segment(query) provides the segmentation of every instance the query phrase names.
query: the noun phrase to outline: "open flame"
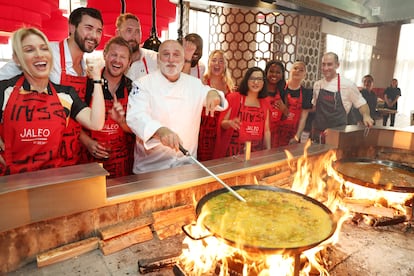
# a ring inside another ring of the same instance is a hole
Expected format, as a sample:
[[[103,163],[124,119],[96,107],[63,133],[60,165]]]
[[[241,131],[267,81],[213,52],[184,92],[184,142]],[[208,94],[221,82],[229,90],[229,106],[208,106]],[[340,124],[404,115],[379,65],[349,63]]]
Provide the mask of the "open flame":
[[[350,218],[353,210],[349,208],[349,202],[353,200],[380,202],[387,202],[387,207],[392,206],[400,212],[406,212],[401,207],[410,195],[376,190],[355,185],[343,180],[332,166],[336,158],[336,152],[332,150],[321,156],[308,156],[307,151],[311,144],[309,140],[305,147],[304,155],[294,163],[291,153],[285,150],[290,167],[296,171],[292,185],[291,190],[304,194],[317,200],[329,208],[334,215],[337,226],[335,233],[328,239],[316,246],[303,252],[298,256],[293,256],[288,254],[250,253],[236,247],[228,245],[215,237],[206,237],[197,241],[187,236],[184,240],[184,248],[179,263],[188,275],[230,275],[229,268],[231,262],[238,262],[239,274],[244,276],[253,275],[265,276],[272,275],[298,275],[303,276],[313,274],[317,271],[320,275],[329,275],[323,255],[324,249],[338,242],[341,228],[343,223]],[[204,226],[202,224],[203,218],[201,214],[196,223],[191,230],[191,236],[205,236]]]

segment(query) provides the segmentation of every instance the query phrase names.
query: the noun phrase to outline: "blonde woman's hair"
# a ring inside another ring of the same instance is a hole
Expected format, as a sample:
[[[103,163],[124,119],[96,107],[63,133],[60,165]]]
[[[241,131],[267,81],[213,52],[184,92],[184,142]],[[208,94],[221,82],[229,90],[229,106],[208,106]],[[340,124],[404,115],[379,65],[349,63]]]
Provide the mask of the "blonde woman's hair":
[[[38,29],[33,27],[22,27],[14,32],[12,36],[12,40],[13,58],[15,62],[22,70],[23,71],[30,75],[27,64],[24,62],[23,53],[23,47],[22,42],[27,36],[32,34],[35,35],[39,36],[46,44],[51,55],[52,55],[52,59],[53,61],[53,56],[49,43],[48,39],[44,33]]]
[[[210,53],[208,61],[207,71],[203,78],[204,84],[211,76],[211,69],[209,65],[212,58],[216,53],[221,54],[224,60],[224,66],[223,79],[227,86],[230,90],[233,89],[234,85],[234,82],[232,78],[231,73],[229,69],[228,60],[223,50],[215,50]]]

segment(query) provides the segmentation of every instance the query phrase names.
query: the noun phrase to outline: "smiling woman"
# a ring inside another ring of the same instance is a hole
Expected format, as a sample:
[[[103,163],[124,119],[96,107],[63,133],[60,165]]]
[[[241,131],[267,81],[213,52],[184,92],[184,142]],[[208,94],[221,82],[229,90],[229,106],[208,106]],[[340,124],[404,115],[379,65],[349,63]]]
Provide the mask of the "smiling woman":
[[[270,149],[271,145],[270,129],[269,124],[269,105],[266,99],[267,95],[267,86],[265,77],[265,73],[260,67],[252,67],[247,70],[240,85],[239,93],[231,93],[228,95],[229,109],[220,115],[218,131],[214,155],[214,159],[226,156],[231,156],[243,153],[245,142],[251,142],[252,147],[252,151],[259,151],[265,149]]]
[[[2,151],[0,158],[0,175],[6,175],[62,166],[61,150],[62,142],[62,134],[65,130],[70,116],[84,125],[93,126],[97,128],[102,128],[104,112],[102,88],[96,86],[93,102],[90,109],[79,97],[73,87],[56,85],[49,81],[49,76],[53,65],[52,54],[48,40],[42,32],[35,28],[20,28],[12,35],[13,60],[24,73],[0,82],[0,96],[2,109],[0,113],[0,147]],[[95,76],[100,74],[100,68],[96,68],[91,74]]]

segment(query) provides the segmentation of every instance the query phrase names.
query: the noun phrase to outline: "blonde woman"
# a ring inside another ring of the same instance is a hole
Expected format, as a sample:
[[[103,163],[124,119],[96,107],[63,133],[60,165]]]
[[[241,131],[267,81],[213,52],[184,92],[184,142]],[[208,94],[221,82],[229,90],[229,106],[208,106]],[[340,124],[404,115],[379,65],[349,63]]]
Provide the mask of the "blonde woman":
[[[7,80],[0,81],[0,105],[2,109],[0,113],[0,175],[6,175],[62,166],[64,152],[62,151],[63,141],[63,133],[66,129],[69,118],[73,118],[83,126],[90,129],[98,130],[103,128],[105,116],[105,109],[101,83],[94,84],[94,96],[90,108],[80,99],[73,87],[54,84],[48,79],[53,66],[52,53],[46,36],[36,28],[20,28],[12,35],[13,61],[22,69],[23,73]],[[95,80],[100,80],[100,69],[97,65],[93,69],[89,68],[88,75]]]
[[[209,56],[207,73],[203,76],[203,83],[211,87],[224,92],[226,97],[233,91],[234,85],[228,65],[228,62],[223,51],[221,50],[214,50]],[[215,147],[217,132],[217,123],[219,115],[218,110],[214,117],[206,116],[203,109],[201,116],[201,121],[197,156],[200,161],[204,161],[213,159],[214,145]]]
[[[295,61],[289,73],[289,77],[282,92],[288,108],[288,114],[286,118],[281,121],[280,130],[281,128],[280,143],[281,147],[290,143],[296,143],[300,142],[301,133],[304,130],[309,111],[313,110],[311,102],[313,94],[311,89],[307,89],[302,85],[303,81],[306,77],[306,64],[302,61]]]

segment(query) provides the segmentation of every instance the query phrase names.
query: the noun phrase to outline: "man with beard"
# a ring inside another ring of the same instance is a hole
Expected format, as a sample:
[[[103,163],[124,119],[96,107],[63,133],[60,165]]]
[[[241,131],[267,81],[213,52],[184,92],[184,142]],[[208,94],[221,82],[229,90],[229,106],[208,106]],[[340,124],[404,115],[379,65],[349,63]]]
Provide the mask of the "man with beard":
[[[86,64],[83,58],[85,53],[91,53],[99,44],[101,40],[103,28],[103,21],[102,16],[99,10],[92,8],[81,7],[73,10],[69,17],[69,37],[61,42],[53,42],[49,44],[53,55],[53,67],[50,75],[50,79],[53,83],[64,85],[73,86],[82,100],[85,98],[86,82]],[[79,159],[79,154],[81,147],[79,139],[80,129],[80,125],[71,118],[63,135],[63,142],[60,151],[63,160],[63,166],[73,165],[78,163]],[[0,70],[0,80],[8,79],[21,73],[20,66],[12,61],[3,66]]]
[[[124,176],[132,174],[133,156],[133,151],[135,139],[126,123],[125,116],[125,111],[127,107],[128,96],[132,86],[132,81],[124,75],[131,63],[132,52],[127,41],[120,37],[114,37],[107,42],[104,49],[103,54],[105,62],[105,66],[102,72],[103,88],[106,112],[105,117],[105,123],[103,129],[98,131],[83,130],[80,136],[80,140],[85,145],[85,151],[82,152],[82,162],[98,162],[103,163],[103,167],[110,173],[109,178]],[[94,90],[94,81],[88,77],[85,102],[89,105],[92,99],[92,94]]]
[[[136,174],[174,167],[191,163],[191,159],[179,152],[179,144],[187,149],[192,156],[196,156],[202,108],[206,106],[206,114],[213,116],[215,110],[224,110],[228,105],[223,92],[215,90],[204,84],[198,79],[181,72],[184,64],[184,48],[177,40],[166,40],[160,45],[158,57],[159,70],[134,81],[132,91],[129,97],[126,120],[128,125],[137,137],[136,140],[133,172]]]
[[[157,62],[157,52],[148,49],[140,48],[140,46],[142,35],[141,27],[139,19],[133,14],[129,13],[124,13],[119,16],[116,21],[116,34],[126,40],[129,44],[132,50],[132,62],[130,68],[126,74],[131,80],[135,80],[139,78],[157,70],[158,69]]]
[[[51,42],[50,45],[53,54],[54,60],[53,68],[50,77],[51,81],[57,84],[61,84],[62,71],[61,62],[61,47],[63,50],[66,68],[63,70],[69,75],[86,77],[86,65],[83,59],[83,55],[85,52],[90,53],[98,46],[101,39],[103,22],[101,14],[98,10],[91,8],[86,8],[82,7],[73,11],[69,18],[69,37],[63,41],[59,42]],[[0,80],[7,79],[17,75],[22,72],[19,65],[17,65],[14,61],[10,61],[0,68]]]
[[[206,71],[206,67],[200,60],[202,56],[203,50],[203,42],[202,37],[195,33],[190,33],[184,37],[183,44],[185,52],[185,63],[183,67],[183,72],[191,75],[197,78],[202,79]]]

